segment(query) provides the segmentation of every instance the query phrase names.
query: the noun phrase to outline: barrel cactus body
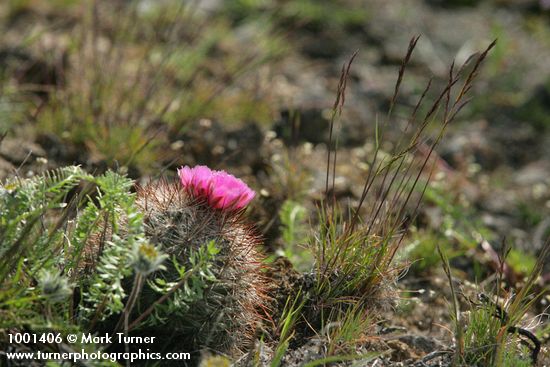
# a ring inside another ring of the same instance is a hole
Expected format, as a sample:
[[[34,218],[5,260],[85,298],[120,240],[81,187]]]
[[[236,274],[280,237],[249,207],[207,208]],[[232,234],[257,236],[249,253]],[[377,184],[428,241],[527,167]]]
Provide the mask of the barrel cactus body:
[[[265,316],[267,286],[262,271],[262,257],[257,248],[260,240],[254,229],[244,218],[243,210],[255,194],[243,182],[224,172],[214,171],[200,166],[192,169],[184,166],[179,172],[179,181],[171,182],[163,180],[138,188],[136,203],[144,214],[145,232],[150,241],[170,256],[174,255],[180,263],[187,264],[190,253],[213,241],[219,251],[213,261],[211,269],[216,279],[204,289],[204,296],[190,304],[185,315],[168,320],[171,328],[182,332],[194,348],[208,348],[227,353],[235,353],[252,339],[259,324]]]

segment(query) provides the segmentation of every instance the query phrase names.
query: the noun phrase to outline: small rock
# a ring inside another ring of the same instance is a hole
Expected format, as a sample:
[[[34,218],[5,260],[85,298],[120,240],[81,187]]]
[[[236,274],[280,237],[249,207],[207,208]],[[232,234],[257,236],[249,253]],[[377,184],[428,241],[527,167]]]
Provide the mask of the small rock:
[[[414,359],[418,359],[420,356],[416,354],[414,350],[405,343],[399,340],[390,340],[385,343],[391,348],[391,351],[392,360],[399,361]]]
[[[424,336],[418,335],[405,335],[400,337],[399,336],[399,341],[405,343],[411,347],[413,347],[416,351],[425,353],[429,353],[437,349],[443,349],[442,344],[435,340]]]
[[[42,157],[46,155],[46,153],[43,148],[35,143],[27,141],[21,139],[17,139],[5,138],[0,144],[0,156],[12,163],[18,165],[22,164],[26,160],[30,157]]]
[[[516,184],[522,186],[529,186],[534,185],[540,183],[550,183],[550,162],[543,160],[528,164],[515,173],[515,180]]]
[[[274,130],[281,139],[288,145],[293,145],[298,142],[305,141],[315,144],[324,143],[328,141],[329,129],[330,123],[322,109],[316,108],[309,108],[296,111],[286,110],[281,111],[281,119],[275,123]]]
[[[13,173],[15,171],[15,167],[9,162],[0,157],[0,180],[3,180]]]

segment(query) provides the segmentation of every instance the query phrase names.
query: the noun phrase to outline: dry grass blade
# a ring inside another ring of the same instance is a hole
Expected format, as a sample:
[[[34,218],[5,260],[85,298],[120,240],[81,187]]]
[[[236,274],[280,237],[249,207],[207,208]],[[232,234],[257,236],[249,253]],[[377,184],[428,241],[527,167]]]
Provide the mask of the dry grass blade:
[[[378,136],[378,125],[375,133],[377,142],[372,160],[369,164],[370,169],[365,181],[360,200],[350,224],[350,229],[352,232],[357,223],[359,213],[379,171],[382,166],[382,162],[377,163],[379,153]],[[420,36],[415,36],[410,41],[409,46],[398,73],[398,79],[397,79],[390,105],[386,119],[385,124],[387,124],[390,118],[398,96],[404,75]],[[414,121],[417,109],[418,109],[425,95],[429,89],[431,84],[431,79],[424,92],[411,117],[410,122]]]
[[[448,258],[438,245],[437,250],[442,262],[443,269],[447,277],[451,291],[452,303],[453,315],[453,319],[455,323],[455,341],[457,350],[455,354],[455,359],[453,362],[454,366],[464,354],[465,344],[463,334],[462,323],[460,311],[460,307],[458,302],[457,293],[455,289]]]
[[[345,102],[345,90],[346,92],[347,81],[352,64],[358,53],[357,50],[351,57],[347,64],[343,64],[339,81],[336,98],[333,106],[329,129],[329,139],[327,149],[327,165],[325,189],[325,196],[327,196],[329,191],[329,181],[331,169],[331,153],[334,148],[334,161],[332,169],[333,183],[333,190],[334,188],[336,157],[337,147],[333,147],[333,137],[334,125],[336,121],[336,115],[340,116]]]

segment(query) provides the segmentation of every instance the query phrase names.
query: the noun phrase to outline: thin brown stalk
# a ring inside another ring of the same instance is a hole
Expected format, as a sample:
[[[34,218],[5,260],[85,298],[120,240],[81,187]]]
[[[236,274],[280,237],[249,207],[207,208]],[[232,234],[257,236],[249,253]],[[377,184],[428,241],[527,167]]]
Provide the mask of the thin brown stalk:
[[[139,295],[142,289],[145,278],[141,273],[137,272],[135,276],[133,286],[121,316],[118,322],[113,330],[113,333],[118,332],[122,326],[124,331],[126,332],[129,330],[128,325],[128,320],[131,313],[137,301]]]
[[[453,279],[451,272],[450,267],[448,260],[446,256],[441,249],[439,245],[436,246],[437,250],[442,260],[443,268],[449,282],[451,292],[453,313],[454,319],[456,324],[455,331],[455,335],[457,351],[453,364],[455,364],[458,362],[458,358],[464,356],[465,344],[462,326],[460,310],[456,291],[455,290]]]
[[[325,196],[328,195],[329,187],[329,181],[331,169],[331,155],[333,143],[333,133],[336,116],[340,116],[345,102],[345,92],[348,78],[352,63],[359,52],[357,50],[351,57],[347,64],[343,64],[340,77],[335,101],[333,106],[329,128],[329,138],[327,148],[327,164],[326,173],[325,192]],[[336,148],[335,146],[334,151],[335,156],[332,170],[333,174],[333,191],[334,189],[335,170],[336,160]]]
[[[390,106],[386,118],[384,125],[388,123],[396,103],[400,88],[407,66],[409,63],[420,36],[415,36],[410,40],[408,49],[406,54],[402,61],[402,63],[398,73],[398,78],[394,89],[394,93],[390,102]],[[351,220],[349,228],[353,231],[357,223],[359,212],[364,203],[365,200],[376,177],[378,168],[374,169],[377,159],[379,150],[379,146],[377,144],[373,158],[369,165],[369,172],[366,179],[358,205]],[[376,134],[378,135],[378,127]],[[378,136],[376,137],[378,142]]]

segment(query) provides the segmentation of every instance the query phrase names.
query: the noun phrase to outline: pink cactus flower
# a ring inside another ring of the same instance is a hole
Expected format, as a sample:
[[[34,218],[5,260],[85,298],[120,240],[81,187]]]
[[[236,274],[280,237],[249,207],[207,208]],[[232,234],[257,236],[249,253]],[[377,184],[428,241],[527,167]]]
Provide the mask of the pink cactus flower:
[[[183,186],[193,197],[206,199],[209,205],[215,208],[223,210],[239,210],[245,208],[248,204],[255,196],[255,192],[246,185],[243,181],[224,171],[216,171],[204,166],[197,166],[193,168],[186,166],[178,169],[178,175]]]

